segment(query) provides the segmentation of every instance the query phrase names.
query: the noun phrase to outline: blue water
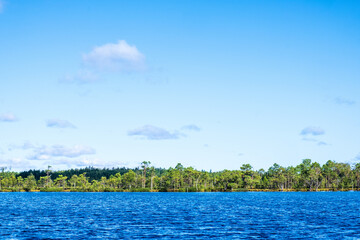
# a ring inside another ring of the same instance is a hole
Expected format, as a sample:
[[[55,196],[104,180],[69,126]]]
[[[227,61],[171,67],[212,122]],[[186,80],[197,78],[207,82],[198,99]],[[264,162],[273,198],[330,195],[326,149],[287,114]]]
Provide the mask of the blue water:
[[[232,239],[236,238],[257,239],[270,238],[277,239],[302,238],[306,239],[311,238],[360,239],[360,192],[278,193],[259,193],[0,193],[0,239],[7,239],[116,239],[123,238],[127,239],[142,238],[186,238],[190,239],[219,238]]]

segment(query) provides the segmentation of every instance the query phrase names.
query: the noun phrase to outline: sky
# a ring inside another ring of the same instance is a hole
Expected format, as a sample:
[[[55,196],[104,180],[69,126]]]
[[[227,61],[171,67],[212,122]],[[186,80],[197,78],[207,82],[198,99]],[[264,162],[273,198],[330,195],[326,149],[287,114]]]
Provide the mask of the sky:
[[[56,170],[87,167],[138,167],[144,161],[150,161],[154,167],[174,167],[178,163],[201,170],[239,169],[242,164],[249,163],[256,169],[267,169],[275,163],[285,166],[295,166],[307,157],[322,164],[329,160],[353,164],[360,161],[360,1],[229,1],[110,1],[37,0],[33,1],[0,0],[0,166],[16,171],[32,169],[46,169],[49,165]]]

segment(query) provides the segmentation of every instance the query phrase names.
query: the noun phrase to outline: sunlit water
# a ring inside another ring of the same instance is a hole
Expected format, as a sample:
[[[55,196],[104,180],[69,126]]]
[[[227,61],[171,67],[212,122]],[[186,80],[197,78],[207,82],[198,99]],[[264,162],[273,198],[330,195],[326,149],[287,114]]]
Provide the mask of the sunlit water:
[[[294,238],[301,239],[316,238],[355,239],[360,238],[360,192],[349,192],[263,193],[258,193],[0,193],[0,239],[106,239],[162,238],[225,238],[229,239],[238,238],[247,238],[261,239],[265,238],[282,239]]]

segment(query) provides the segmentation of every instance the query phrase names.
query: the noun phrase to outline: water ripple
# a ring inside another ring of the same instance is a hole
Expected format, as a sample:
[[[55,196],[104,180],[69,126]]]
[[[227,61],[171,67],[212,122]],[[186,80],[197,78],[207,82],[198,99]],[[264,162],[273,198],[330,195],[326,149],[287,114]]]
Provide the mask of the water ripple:
[[[360,239],[360,192],[334,192],[318,193],[12,193],[0,194],[0,239],[132,239],[136,238],[189,239],[220,238],[253,239],[295,239],[322,238],[349,239]]]

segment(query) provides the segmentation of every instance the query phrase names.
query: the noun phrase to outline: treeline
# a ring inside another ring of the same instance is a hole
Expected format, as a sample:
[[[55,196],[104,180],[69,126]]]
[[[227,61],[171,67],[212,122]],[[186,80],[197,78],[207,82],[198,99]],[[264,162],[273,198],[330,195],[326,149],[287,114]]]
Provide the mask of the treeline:
[[[78,175],[86,173],[89,182],[92,182],[94,180],[99,180],[103,177],[110,178],[111,175],[116,175],[114,174],[119,173],[122,175],[126,173],[130,170],[130,168],[124,168],[126,167],[118,168],[114,168],[110,169],[106,168],[101,169],[92,167],[85,167],[87,168],[77,169],[72,169],[60,171],[51,172],[50,179],[54,180],[59,177],[59,175],[65,176],[68,180],[69,179],[74,175]],[[47,173],[50,169],[46,170],[34,170],[24,171],[17,174],[16,177],[22,176],[21,177],[26,179],[29,175],[33,174],[36,180],[40,180],[41,177],[47,176]],[[161,175],[162,173],[166,171],[166,169],[160,168],[156,168],[155,171],[157,175]],[[138,174],[140,174],[142,170],[138,167],[138,168],[131,169],[132,170]]]
[[[149,162],[143,162],[140,167],[132,169],[126,168],[99,169],[90,167],[82,169],[73,169],[62,171],[52,171],[50,166],[45,170],[31,170],[18,173],[7,171],[4,167],[0,173],[0,191],[86,191],[95,192],[150,191],[190,192],[209,191],[317,191],[360,190],[360,162],[352,167],[346,163],[338,163],[330,160],[323,165],[305,158],[298,166],[283,167],[275,163],[266,171],[262,169],[255,171],[250,164],[243,164],[239,170],[225,170],[218,172],[199,171],[191,167],[185,167],[179,163],[173,168],[166,169],[152,167]]]

